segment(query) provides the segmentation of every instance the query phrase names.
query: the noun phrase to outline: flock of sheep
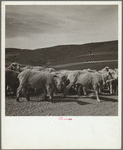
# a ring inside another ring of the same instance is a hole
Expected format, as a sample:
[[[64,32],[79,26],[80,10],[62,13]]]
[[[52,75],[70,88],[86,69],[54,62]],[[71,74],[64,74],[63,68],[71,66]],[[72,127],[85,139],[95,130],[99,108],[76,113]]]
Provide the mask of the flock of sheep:
[[[110,94],[114,93],[118,94],[118,69],[111,69],[108,67],[106,67],[99,71],[89,69],[79,70],[62,70],[56,71],[55,69],[51,68],[46,68],[38,66],[27,66],[21,67],[21,65],[17,63],[13,63],[8,67],[6,68],[5,73],[6,80],[4,81],[6,82],[5,86],[6,96],[11,90],[15,96],[16,94],[16,100],[19,101],[20,94],[23,93],[27,100],[30,100],[30,92],[35,92],[41,89],[43,90],[44,95],[44,99],[47,99],[47,95],[51,101],[53,98],[53,93],[58,92],[62,92],[64,96],[65,98],[72,87],[80,97],[81,94],[87,95],[87,93],[88,89],[92,89],[94,92],[96,96],[98,102],[100,102],[99,95],[105,87],[109,90]]]

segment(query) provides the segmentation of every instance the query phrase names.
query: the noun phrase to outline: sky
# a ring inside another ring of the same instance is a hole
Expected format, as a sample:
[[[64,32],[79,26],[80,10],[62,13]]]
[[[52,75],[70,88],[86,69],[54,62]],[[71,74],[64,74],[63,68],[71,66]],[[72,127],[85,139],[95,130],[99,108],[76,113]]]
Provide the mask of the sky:
[[[118,5],[6,5],[5,16],[5,48],[10,48],[35,49],[40,48],[50,47],[58,45],[85,44],[83,43],[99,42],[117,40],[118,38]]]

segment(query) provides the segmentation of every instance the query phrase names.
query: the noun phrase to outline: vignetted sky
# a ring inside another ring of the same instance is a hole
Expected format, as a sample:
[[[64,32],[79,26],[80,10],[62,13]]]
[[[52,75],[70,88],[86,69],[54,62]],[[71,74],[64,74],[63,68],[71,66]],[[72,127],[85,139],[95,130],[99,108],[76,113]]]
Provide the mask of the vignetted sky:
[[[118,5],[7,5],[6,8],[6,39],[5,44],[6,48],[19,48],[32,49],[48,47],[58,45],[81,44],[93,42],[97,42],[117,40],[118,38]]]

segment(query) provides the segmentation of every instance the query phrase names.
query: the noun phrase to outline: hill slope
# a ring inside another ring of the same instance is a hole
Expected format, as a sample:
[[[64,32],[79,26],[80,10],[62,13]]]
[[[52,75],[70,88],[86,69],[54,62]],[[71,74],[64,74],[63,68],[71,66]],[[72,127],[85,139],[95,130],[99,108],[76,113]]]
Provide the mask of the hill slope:
[[[64,45],[46,48],[39,49],[33,50],[20,49],[12,48],[6,48],[6,66],[10,65],[13,61],[23,64],[34,65],[38,65],[42,66],[43,65],[52,66],[64,64],[70,63],[83,62],[91,61],[108,60],[118,60],[118,41],[111,41],[107,42],[91,43],[80,45]]]

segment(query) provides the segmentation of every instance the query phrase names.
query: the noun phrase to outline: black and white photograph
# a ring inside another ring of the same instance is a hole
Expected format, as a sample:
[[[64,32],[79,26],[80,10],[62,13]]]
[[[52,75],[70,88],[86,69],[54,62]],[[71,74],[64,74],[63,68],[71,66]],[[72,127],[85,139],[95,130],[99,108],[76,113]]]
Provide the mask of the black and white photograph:
[[[4,108],[4,117],[10,118],[14,117],[19,120],[23,117],[43,117],[48,118],[57,117],[57,121],[65,122],[69,121],[68,124],[74,120],[74,117],[86,117],[93,117],[95,119],[98,117],[117,117],[119,118],[121,114],[121,47],[121,6],[122,4],[115,1],[114,2],[104,3],[81,2],[75,3],[77,2],[58,2],[54,3],[37,1],[38,2],[16,3],[18,2],[3,3],[2,25],[3,33],[3,42],[2,40],[4,60],[3,59],[2,67],[4,74],[4,89],[2,93],[3,99],[6,98],[2,103],[2,111]],[[48,147],[51,148],[83,148],[80,146],[71,147],[69,142],[64,147],[56,145]],[[108,140],[110,149],[110,142],[114,143],[113,149],[119,147],[117,139],[115,146],[115,142]],[[86,147],[89,148],[99,148],[99,143],[94,147]],[[48,148],[46,145],[40,148]],[[120,133],[117,134],[119,141]],[[11,144],[7,147],[13,148]],[[15,148],[19,147],[15,144]],[[101,148],[105,148],[105,144]],[[20,148],[24,148],[21,144]],[[28,147],[32,149],[36,147]],[[77,143],[79,144],[79,139]],[[119,122],[118,125],[120,127]]]
[[[56,116],[118,116],[118,5],[95,5],[91,6],[87,5],[78,6],[76,5],[60,6],[54,5],[50,6],[34,5],[29,6],[25,5],[6,5],[5,16],[6,22],[5,27],[6,31],[5,38],[5,62],[6,68],[5,73],[6,87],[5,85],[6,97],[5,112],[7,116],[49,116],[47,115]]]

